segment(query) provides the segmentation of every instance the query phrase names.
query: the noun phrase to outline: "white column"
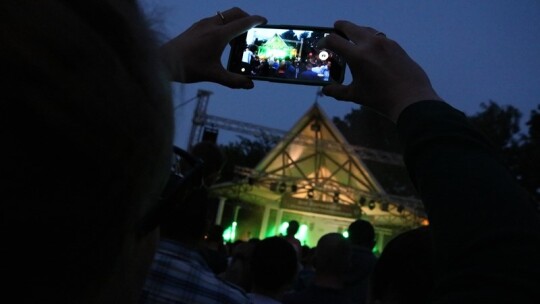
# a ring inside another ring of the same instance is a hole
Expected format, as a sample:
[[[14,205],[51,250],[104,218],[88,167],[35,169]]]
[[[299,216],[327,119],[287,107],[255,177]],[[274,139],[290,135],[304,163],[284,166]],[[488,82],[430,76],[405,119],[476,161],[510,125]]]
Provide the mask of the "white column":
[[[234,214],[233,221],[236,222],[237,222],[238,215],[239,211],[241,208],[241,207],[242,206],[236,205],[234,210]]]
[[[262,220],[259,236],[260,241],[261,240],[265,238],[266,231],[268,226],[268,221],[270,212],[270,208],[269,206],[265,206],[265,207]]]
[[[226,198],[224,197],[220,197],[220,199],[216,216],[215,223],[217,225],[221,225],[223,214]]]
[[[238,238],[237,237],[236,231],[238,223],[237,222],[238,214],[242,206],[236,205],[234,211],[233,223],[232,224],[233,234],[232,241],[234,241]]]
[[[275,222],[275,233],[273,234],[277,235],[279,232],[279,230],[283,214],[283,210],[282,209],[278,209]]]
[[[377,239],[377,248],[382,252],[384,248],[383,249],[385,234],[381,231],[379,231]]]

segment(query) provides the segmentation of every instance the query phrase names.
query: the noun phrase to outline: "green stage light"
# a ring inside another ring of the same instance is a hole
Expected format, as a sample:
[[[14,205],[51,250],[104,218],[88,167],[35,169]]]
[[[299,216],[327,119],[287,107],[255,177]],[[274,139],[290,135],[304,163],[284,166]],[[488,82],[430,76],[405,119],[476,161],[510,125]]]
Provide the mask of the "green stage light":
[[[289,225],[289,223],[287,222],[285,222],[281,224],[279,228],[279,233],[282,235],[286,235],[287,229]]]
[[[306,244],[304,243],[308,240],[307,239],[308,226],[304,224],[301,224],[298,231],[295,235],[295,239],[296,237],[301,243],[302,244]]]
[[[349,236],[349,235],[348,231],[343,231],[342,234],[344,238],[348,238]]]
[[[276,235],[275,232],[275,227],[271,225],[269,225],[266,231],[265,238],[272,237]]]
[[[232,227],[231,226],[227,227],[224,231],[222,236],[223,236],[224,241],[229,242],[231,242],[232,238],[231,240]]]
[[[231,226],[227,227],[224,231],[222,235],[224,240],[228,242],[231,242],[235,240],[236,234],[235,236],[236,232],[237,222],[233,222]]]
[[[298,231],[295,235],[296,240],[297,238],[303,245],[307,240],[308,230],[308,226],[302,223],[299,227]],[[287,234],[287,229],[289,226],[289,222],[285,222],[280,225],[279,229],[279,233],[284,236]]]

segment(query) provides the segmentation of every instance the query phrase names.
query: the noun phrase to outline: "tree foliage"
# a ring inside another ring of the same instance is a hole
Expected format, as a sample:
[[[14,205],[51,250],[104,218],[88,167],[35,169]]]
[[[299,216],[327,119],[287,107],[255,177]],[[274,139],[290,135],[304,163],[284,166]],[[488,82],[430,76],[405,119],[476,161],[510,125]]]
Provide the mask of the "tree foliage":
[[[528,133],[522,137],[518,152],[517,163],[514,167],[516,174],[521,185],[525,188],[532,194],[538,204],[540,201],[540,104],[536,110],[531,110],[530,118],[526,124],[528,127]]]
[[[403,149],[398,139],[397,129],[391,121],[367,107],[361,107],[357,109],[352,109],[350,113],[346,114],[343,118],[334,117],[333,122],[351,145],[374,149],[386,152],[401,153]],[[409,197],[418,197],[417,193],[412,184],[404,167],[375,161],[363,160],[363,161],[387,193],[397,195]]]
[[[494,146],[500,149],[504,149],[513,147],[517,145],[517,137],[520,130],[519,122],[522,116],[521,112],[516,108],[510,105],[504,106],[500,106],[495,102],[490,100],[489,103],[481,103],[480,105],[481,111],[469,117],[470,121],[480,129],[491,141]]]
[[[392,152],[398,153],[402,152],[402,148],[399,142],[396,127],[391,121],[367,107],[361,107],[357,109],[352,109],[350,113],[346,114],[342,119],[338,117],[333,117],[333,122],[351,145],[355,145]]]
[[[284,32],[279,36],[283,39],[286,40],[299,40],[299,39],[293,30],[289,30]]]
[[[479,112],[469,116],[471,123],[476,126],[478,130],[482,132],[491,143],[496,150],[502,157],[502,159],[511,170],[515,172],[520,155],[520,132],[520,120],[522,116],[521,112],[516,108],[510,105],[502,106],[491,100],[487,103],[481,103]]]
[[[540,201],[540,119],[540,105],[537,110],[532,110],[526,126],[528,126],[528,133],[520,133],[520,121],[522,114],[519,110],[512,106],[501,106],[491,100],[488,104],[482,103],[480,106],[482,111],[470,116],[471,122],[480,129],[491,142],[501,155],[507,166],[514,175],[516,179],[532,196],[537,202]]]
[[[221,148],[225,155],[226,159],[226,163],[223,169],[221,176],[221,181],[230,181],[235,179],[236,177],[234,170],[236,166],[254,168],[278,142],[278,139],[270,136],[262,136],[252,139],[242,136],[238,136],[239,140],[235,142],[231,142],[226,145],[222,145]]]

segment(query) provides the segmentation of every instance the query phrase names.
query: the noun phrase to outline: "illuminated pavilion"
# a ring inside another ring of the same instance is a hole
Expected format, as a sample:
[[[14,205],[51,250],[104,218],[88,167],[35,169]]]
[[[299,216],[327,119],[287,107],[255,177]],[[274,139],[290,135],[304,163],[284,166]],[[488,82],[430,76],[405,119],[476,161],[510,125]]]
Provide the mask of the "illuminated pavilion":
[[[301,227],[297,236],[304,245],[313,247],[321,236],[330,232],[346,233],[347,226],[356,219],[361,218],[371,222],[375,227],[377,238],[377,248],[380,252],[388,240],[397,233],[426,223],[426,218],[420,200],[387,194],[376,178],[359,156],[359,152],[349,145],[343,136],[316,102],[255,168],[238,168],[238,172],[243,178],[236,181],[215,185],[212,189],[212,194],[220,199],[215,222],[227,228],[225,237],[232,241],[239,239],[260,238],[283,234],[289,221],[294,219],[300,223]]]
[[[298,51],[294,47],[288,46],[282,38],[275,33],[272,38],[260,46],[258,50],[258,57],[262,58],[283,59],[287,57],[292,58],[296,57]]]

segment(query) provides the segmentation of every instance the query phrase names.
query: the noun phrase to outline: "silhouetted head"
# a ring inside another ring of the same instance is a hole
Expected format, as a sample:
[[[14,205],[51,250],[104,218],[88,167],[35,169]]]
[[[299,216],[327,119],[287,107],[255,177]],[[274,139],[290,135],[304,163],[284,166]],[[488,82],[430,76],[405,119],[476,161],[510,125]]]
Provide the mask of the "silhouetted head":
[[[370,294],[369,297],[372,303],[428,303],[433,287],[433,275],[432,258],[431,235],[428,227],[421,227],[406,232],[399,235],[393,239],[387,244],[378,260],[371,278]]]
[[[350,240],[352,244],[366,247],[367,248],[372,249],[375,243],[375,234],[374,227],[369,222],[364,220],[358,219],[349,225],[348,230],[349,235],[348,239]]]
[[[230,253],[231,261],[225,272],[223,276],[226,280],[242,288],[247,291],[251,289],[252,281],[250,277],[250,264],[254,249],[258,241],[244,241],[238,240],[231,244]]]
[[[21,302],[79,303],[128,301],[140,287],[135,282],[143,278],[153,254],[156,233],[140,232],[140,221],[157,202],[169,174],[173,127],[172,106],[168,82],[161,71],[156,45],[135,1],[54,1],[3,1],[1,5],[3,34],[0,43],[5,60],[1,70],[3,82],[0,126],[3,140],[1,155],[3,232],[10,237],[3,244],[15,269],[2,269],[10,282],[18,284],[19,288],[4,287],[8,290],[26,290],[14,296]]]
[[[292,284],[296,276],[298,268],[298,263],[296,251],[290,243],[284,239],[279,237],[270,237],[256,243],[251,259],[250,268],[252,283],[252,289],[257,292],[265,294],[275,294],[286,290],[286,288]]]
[[[293,236],[298,232],[299,228],[299,224],[296,220],[292,220],[287,224],[289,224],[287,228],[287,235],[289,236]]]
[[[352,254],[350,242],[338,233],[329,233],[322,236],[319,240],[315,249],[314,266],[317,274],[329,275],[339,277],[343,277],[351,263],[351,254]]]

